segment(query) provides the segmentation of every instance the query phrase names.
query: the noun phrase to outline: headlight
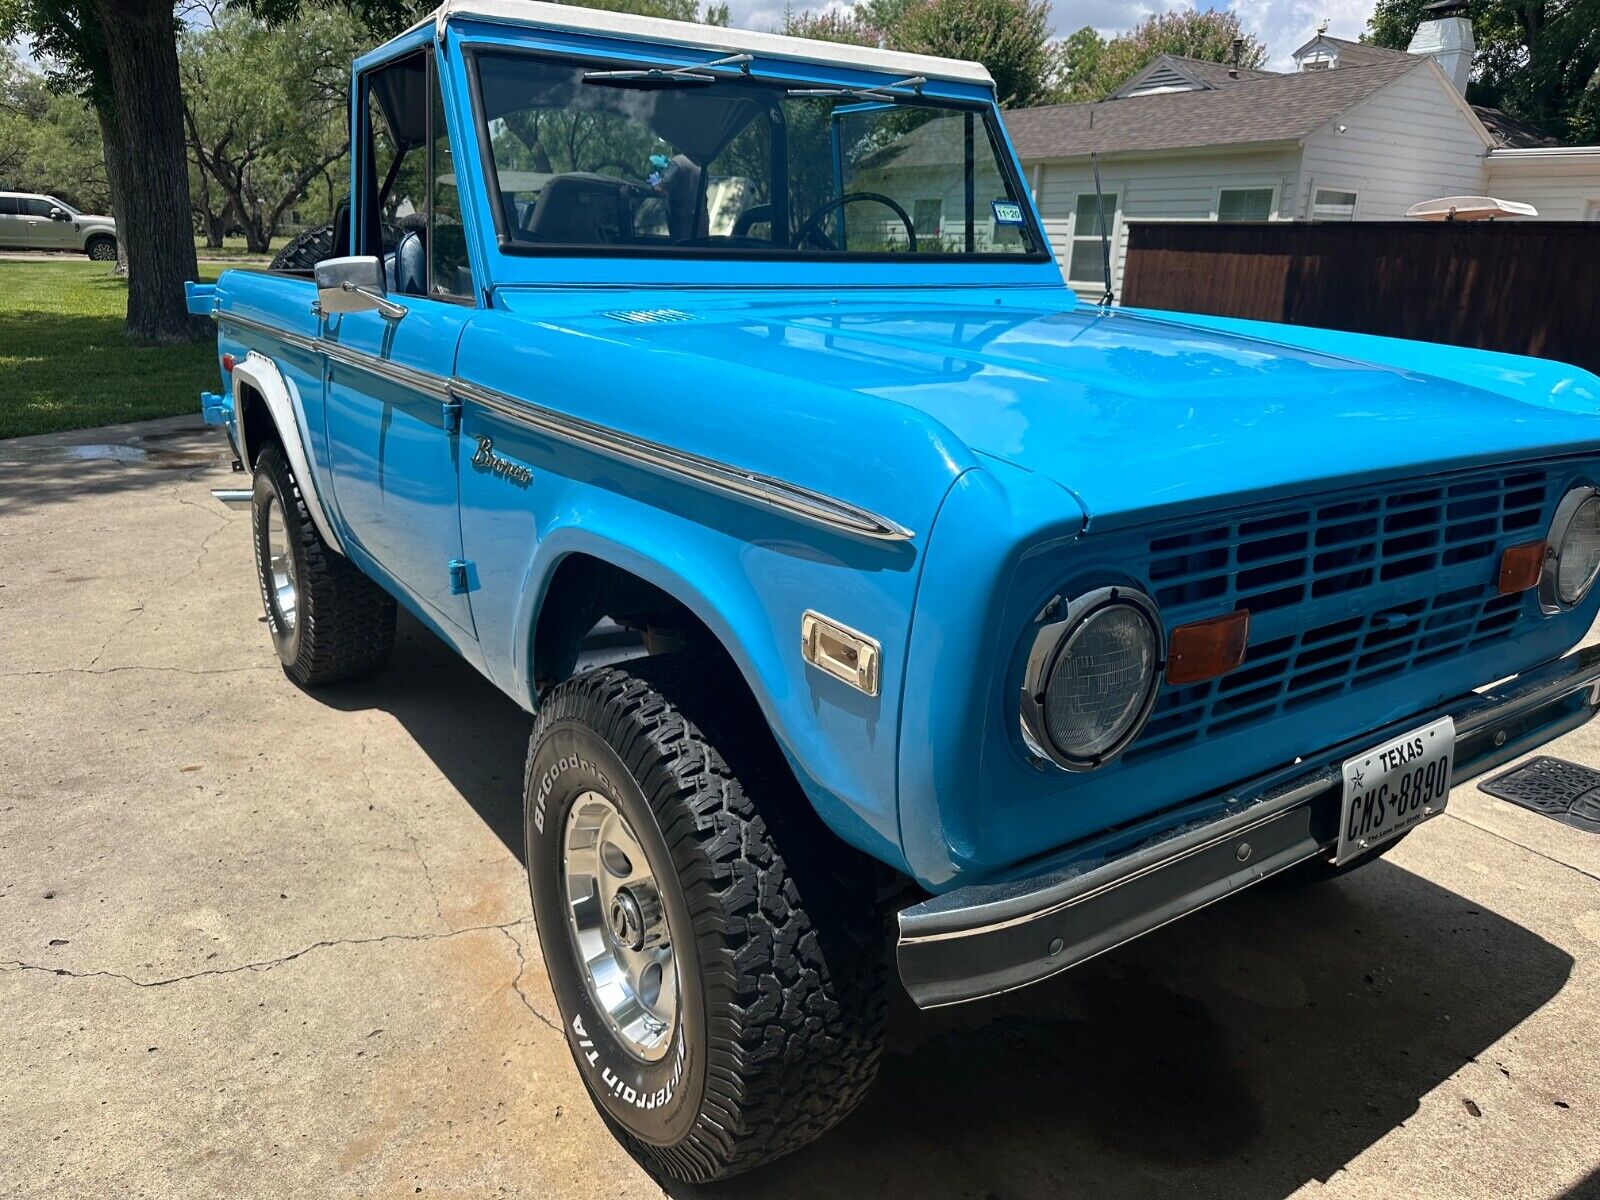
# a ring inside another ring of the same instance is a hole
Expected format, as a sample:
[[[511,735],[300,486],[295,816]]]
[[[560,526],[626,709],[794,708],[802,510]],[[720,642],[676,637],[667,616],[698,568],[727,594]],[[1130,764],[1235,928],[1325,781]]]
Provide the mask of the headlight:
[[[1122,752],[1138,734],[1154,703],[1163,653],[1162,626],[1153,602],[1141,593],[1123,588],[1105,588],[1065,603],[1065,609],[1037,629],[1026,669],[1021,704],[1023,734],[1031,749],[1066,769],[1085,770],[1096,768]]]
[[[1574,607],[1584,599],[1600,571],[1600,496],[1593,487],[1583,486],[1570,490],[1558,505],[1548,538],[1548,561],[1540,583],[1540,601],[1545,612],[1552,613]]]

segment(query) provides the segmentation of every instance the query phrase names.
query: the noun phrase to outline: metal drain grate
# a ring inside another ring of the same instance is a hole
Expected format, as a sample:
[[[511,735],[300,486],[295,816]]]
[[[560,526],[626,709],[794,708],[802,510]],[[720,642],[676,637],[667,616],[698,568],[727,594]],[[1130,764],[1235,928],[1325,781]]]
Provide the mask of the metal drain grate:
[[[1600,771],[1550,756],[1537,756],[1502,774],[1479,784],[1480,790],[1582,830],[1600,833]]]

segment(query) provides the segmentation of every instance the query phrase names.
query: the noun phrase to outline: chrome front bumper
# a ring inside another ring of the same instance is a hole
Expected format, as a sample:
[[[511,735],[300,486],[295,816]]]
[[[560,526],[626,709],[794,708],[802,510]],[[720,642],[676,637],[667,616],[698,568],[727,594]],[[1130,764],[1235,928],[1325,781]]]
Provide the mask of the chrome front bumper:
[[[1164,816],[1158,831],[1151,822],[1105,835],[1024,877],[960,888],[900,911],[897,956],[901,979],[914,1002],[924,1009],[1006,992],[1049,977],[1307,859],[1331,854],[1336,841],[1344,757],[1447,714],[1456,725],[1456,764],[1451,784],[1458,784],[1590,720],[1600,702],[1600,643],[1477,692],[1313,756],[1323,766],[1307,771],[1304,761]]]

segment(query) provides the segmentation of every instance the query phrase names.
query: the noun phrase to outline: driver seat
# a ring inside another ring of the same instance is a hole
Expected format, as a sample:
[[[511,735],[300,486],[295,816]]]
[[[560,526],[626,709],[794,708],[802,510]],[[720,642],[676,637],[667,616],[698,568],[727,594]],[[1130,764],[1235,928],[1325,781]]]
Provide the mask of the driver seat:
[[[622,230],[629,226],[622,216],[622,195],[616,181],[600,176],[579,174],[553,176],[544,186],[536,204],[526,215],[524,228],[536,240],[561,244],[586,245],[611,245],[622,241]]]

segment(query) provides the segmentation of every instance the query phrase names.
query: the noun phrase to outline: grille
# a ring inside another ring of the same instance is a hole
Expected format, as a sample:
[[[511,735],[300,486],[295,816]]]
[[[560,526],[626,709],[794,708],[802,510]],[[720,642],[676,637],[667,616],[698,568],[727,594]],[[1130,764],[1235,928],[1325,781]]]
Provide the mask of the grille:
[[[1494,585],[1501,548],[1538,537],[1545,525],[1553,479],[1543,468],[1492,471],[1325,496],[1298,505],[1259,510],[1230,521],[1162,531],[1147,540],[1147,579],[1169,625],[1242,607],[1252,614],[1251,642],[1244,664],[1229,675],[1196,686],[1166,689],[1129,758],[1144,756],[1270,718],[1485,645],[1515,626],[1523,607],[1523,595],[1500,596]]]

